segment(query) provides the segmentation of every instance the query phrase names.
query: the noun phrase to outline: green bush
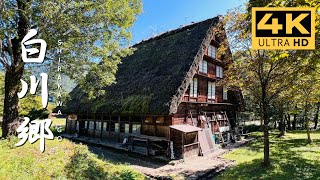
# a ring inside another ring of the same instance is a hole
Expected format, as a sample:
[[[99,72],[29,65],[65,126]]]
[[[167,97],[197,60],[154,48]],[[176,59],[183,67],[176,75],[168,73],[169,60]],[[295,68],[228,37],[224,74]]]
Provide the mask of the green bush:
[[[31,95],[24,98],[19,101],[19,115],[22,116],[26,116],[30,118],[31,120],[38,119],[43,119],[48,118],[48,116],[52,111],[52,104],[51,106],[50,102],[45,110],[42,106],[42,100],[40,96],[35,96]]]
[[[244,126],[244,133],[256,132],[261,131],[261,130],[260,126],[258,126],[253,124],[251,125]]]

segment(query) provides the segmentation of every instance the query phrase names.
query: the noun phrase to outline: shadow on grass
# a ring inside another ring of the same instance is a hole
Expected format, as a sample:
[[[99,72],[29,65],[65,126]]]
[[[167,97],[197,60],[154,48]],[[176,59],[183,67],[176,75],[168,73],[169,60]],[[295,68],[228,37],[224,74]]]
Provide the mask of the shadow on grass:
[[[307,130],[289,130],[291,131],[286,131],[293,134],[305,134],[306,136]],[[311,135],[314,134],[320,134],[320,131],[318,130],[312,130],[310,131]]]
[[[88,155],[89,153],[88,149],[84,148],[76,148],[75,150],[75,154],[71,157],[70,162],[66,165],[65,169],[67,174],[68,179],[88,179],[92,180],[105,179],[120,179],[131,180],[136,179],[136,173],[131,170],[127,169],[119,169],[115,166],[113,164],[109,164],[98,160],[99,159],[93,159],[96,157],[92,157]]]
[[[159,168],[168,164],[168,162],[166,161],[162,161],[158,159],[155,159],[149,156],[142,155],[137,153],[124,151],[106,147],[88,146],[90,152],[94,153],[94,154],[98,155],[99,159],[104,160],[105,160],[114,164],[123,165],[132,165],[150,168],[155,169]]]
[[[273,134],[270,138],[270,152],[271,161],[272,165],[269,167],[265,167],[260,163],[264,160],[260,159],[256,159],[252,161],[248,162],[241,163],[234,167],[226,171],[219,176],[218,175],[218,179],[286,179],[320,179],[320,166],[319,155],[320,151],[317,149],[320,143],[320,139],[313,139],[313,145],[308,146],[306,139],[294,139],[276,138]],[[253,142],[246,147],[250,150],[258,152],[263,154],[263,139],[259,139]]]
[[[108,174],[104,171],[102,167],[98,166],[96,162],[91,159],[87,154],[85,154],[78,150],[76,150],[75,154],[71,157],[70,162],[65,166],[68,178],[73,179],[103,179],[103,178],[108,176]]]
[[[308,160],[301,158],[298,156],[293,156],[285,158],[280,156],[280,157],[275,159],[271,158],[272,164],[270,167],[264,167],[261,163],[263,159],[257,159],[253,161],[246,163],[242,163],[234,167],[229,170],[224,172],[219,178],[220,179],[268,179],[272,180],[277,179],[319,179],[320,175],[320,164],[315,160]]]

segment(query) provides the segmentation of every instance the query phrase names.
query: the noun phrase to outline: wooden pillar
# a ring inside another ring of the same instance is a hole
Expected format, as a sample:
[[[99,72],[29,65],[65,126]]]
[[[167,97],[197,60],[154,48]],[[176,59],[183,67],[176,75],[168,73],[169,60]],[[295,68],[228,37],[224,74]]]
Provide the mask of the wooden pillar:
[[[109,137],[110,139],[110,136],[111,132],[110,134],[111,129],[111,125],[110,122],[111,124],[111,117],[112,119],[111,115],[109,115],[109,119],[107,123],[108,124],[109,124],[109,125],[108,125],[107,125]]]
[[[131,116],[129,116],[129,133],[132,133],[132,121],[131,123],[132,119],[131,121]]]
[[[154,128],[155,129],[154,132],[154,136],[157,136],[157,125],[156,121],[158,116],[153,116],[153,120]]]
[[[118,118],[118,126],[119,124],[118,129],[118,133],[117,131],[118,137],[118,144],[120,141],[120,130],[121,124],[120,126],[121,121],[121,117],[119,115]]]
[[[104,118],[103,113],[101,113],[101,121],[100,125],[101,127],[100,132],[101,130],[100,135],[100,139],[102,140],[103,126],[104,121],[103,123],[103,116]]]
[[[147,151],[147,157],[149,154],[149,141],[148,137],[146,143],[147,149],[146,147]]]
[[[68,114],[67,114],[65,122],[67,123],[65,123],[66,125],[64,132],[65,134],[67,132],[68,124],[67,120],[68,122],[67,118],[68,120]]]
[[[182,148],[182,156],[184,160],[184,134],[185,133],[181,132],[182,142],[182,146],[181,144]]]
[[[186,106],[185,113],[185,123],[188,124],[189,124],[188,120],[188,116],[189,112],[188,108]]]
[[[174,125],[174,114],[172,114],[171,117],[171,125]]]

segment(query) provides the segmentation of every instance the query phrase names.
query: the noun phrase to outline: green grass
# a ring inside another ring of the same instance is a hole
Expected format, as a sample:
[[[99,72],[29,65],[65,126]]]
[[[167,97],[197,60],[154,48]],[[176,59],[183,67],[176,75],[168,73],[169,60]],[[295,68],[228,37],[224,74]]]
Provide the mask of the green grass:
[[[52,125],[50,126],[58,125],[65,126],[66,122],[66,119],[64,118],[57,118],[53,117],[55,118],[51,118],[52,122]]]
[[[311,136],[314,142],[310,145],[307,144],[307,138],[306,131],[291,131],[281,138],[277,138],[278,133],[276,132],[271,134],[270,141],[270,156],[272,165],[269,167],[264,167],[261,163],[263,160],[263,142],[262,133],[256,133],[254,134],[258,139],[246,146],[235,150],[225,155],[224,158],[236,161],[236,166],[226,170],[215,179],[243,179],[247,180],[254,179],[268,179],[272,180],[289,179],[320,179],[320,132],[312,132]]]
[[[88,150],[87,145],[76,144],[66,139],[61,142],[54,140],[46,140],[46,150],[41,154],[39,147],[39,141],[33,144],[26,142],[22,147],[16,147],[14,144],[20,140],[15,137],[8,139],[0,139],[0,179],[91,179],[144,179],[145,177],[140,173],[124,165],[118,165],[108,161],[101,159],[96,155]]]

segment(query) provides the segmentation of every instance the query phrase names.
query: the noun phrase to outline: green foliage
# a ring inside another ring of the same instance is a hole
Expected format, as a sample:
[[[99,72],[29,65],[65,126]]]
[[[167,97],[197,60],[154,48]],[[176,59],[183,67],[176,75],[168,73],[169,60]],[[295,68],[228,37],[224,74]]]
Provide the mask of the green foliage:
[[[42,104],[41,97],[39,96],[29,95],[24,98],[20,100],[19,105],[19,112],[20,116],[28,116],[31,120],[34,119],[38,119],[36,118],[43,119],[48,117],[48,116],[52,111],[52,106],[49,102],[47,108],[45,109],[42,108]],[[1,101],[0,108],[0,116],[4,115],[3,114],[4,91],[4,77],[5,77],[3,72],[0,72],[0,103]]]
[[[62,66],[62,73],[74,80],[79,84],[89,93],[90,97],[95,97],[104,93],[96,90],[113,83],[115,79],[114,75],[122,58],[126,56],[132,52],[132,48],[129,48],[131,37],[130,29],[134,22],[137,16],[142,10],[142,5],[141,0],[107,0],[94,1],[88,0],[79,1],[59,0],[54,1],[48,0],[41,0],[24,1],[10,0],[0,2],[0,36],[1,54],[0,59],[6,71],[13,67],[26,66],[21,61],[20,41],[29,29],[34,28],[38,30],[37,38],[45,39],[47,46],[46,58],[44,63],[45,69],[50,71],[49,76],[56,80],[57,76],[58,57],[60,57]],[[36,69],[40,66],[34,65],[26,65],[30,69]],[[63,51],[58,55],[57,47]],[[17,49],[15,56],[12,55],[13,50]],[[58,40],[62,40],[62,44],[58,45]]]
[[[52,106],[49,102],[46,109],[43,109],[42,104],[42,100],[40,96],[36,96],[30,95],[20,100],[19,105],[19,115],[22,116],[26,116],[30,118],[31,120],[36,119],[43,119],[48,118],[48,116],[52,111]]]
[[[70,161],[66,167],[66,171],[68,179],[120,179],[124,179],[128,180],[141,179],[142,175],[124,166],[115,166],[111,164],[107,164],[103,161],[98,159],[97,156],[92,154],[87,152],[90,152],[86,146],[78,146],[75,148],[75,152]]]
[[[258,126],[253,124],[251,125],[244,126],[243,132],[244,131],[245,133],[249,132],[248,133],[261,131],[261,126]]]
[[[14,144],[20,140],[16,137],[11,137],[9,138],[0,140],[0,179],[89,179],[125,179],[129,180],[138,179],[144,179],[144,176],[140,173],[124,165],[117,165],[99,158],[97,155],[89,151],[87,145],[76,144],[66,139],[64,139],[60,142],[56,140],[46,140],[46,148],[43,154],[39,149],[39,141],[33,144],[26,142],[26,144],[20,147],[16,147]]]
[[[224,158],[236,161],[236,166],[233,167],[225,171],[216,178],[219,179],[243,179],[247,180],[256,179],[271,179],[269,180],[278,179],[317,179],[320,175],[320,132],[313,132],[312,135],[315,144],[307,145],[307,141],[305,137],[305,131],[290,131],[282,138],[277,138],[278,132],[273,132],[270,139],[271,143],[270,149],[272,156],[272,166],[268,167],[261,166],[261,160],[263,157],[263,140],[262,133],[256,133],[258,139],[247,146],[235,150],[225,155]]]

